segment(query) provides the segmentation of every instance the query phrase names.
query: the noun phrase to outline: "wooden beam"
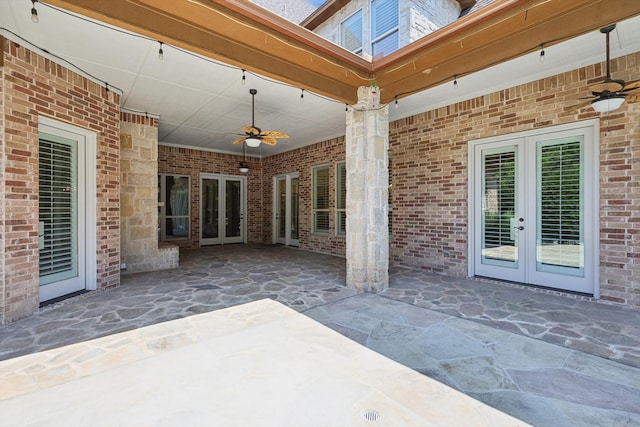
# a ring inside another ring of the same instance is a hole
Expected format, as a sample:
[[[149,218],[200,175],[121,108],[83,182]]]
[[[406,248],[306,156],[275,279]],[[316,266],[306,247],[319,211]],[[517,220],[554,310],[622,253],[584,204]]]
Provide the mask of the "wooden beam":
[[[354,103],[357,99],[357,88],[372,81],[371,64],[354,54],[329,42],[321,37],[255,5],[242,10],[236,2],[227,2],[219,0],[194,0],[187,2],[179,2],[163,0],[112,0],[108,2],[97,2],[93,0],[50,0],[51,4],[146,36],[202,55],[241,68],[347,103]]]
[[[538,0],[524,1],[514,0],[509,2],[497,2],[474,15],[462,19],[408,47],[376,62],[374,68],[374,75],[382,90],[381,102],[385,103],[438,85],[448,80],[453,80],[454,75],[462,76],[512,59],[538,49],[542,43],[549,46],[598,29],[605,26],[640,14],[640,0],[579,0],[545,1]]]

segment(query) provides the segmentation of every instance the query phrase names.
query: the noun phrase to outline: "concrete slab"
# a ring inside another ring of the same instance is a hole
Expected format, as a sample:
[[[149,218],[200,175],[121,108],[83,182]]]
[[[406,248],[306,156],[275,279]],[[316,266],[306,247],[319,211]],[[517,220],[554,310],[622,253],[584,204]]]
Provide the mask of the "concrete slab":
[[[437,426],[469,425],[482,426],[522,426],[526,424],[368,349],[279,303],[269,300],[262,300],[244,305],[176,320],[94,340],[0,362],[0,411],[3,425],[19,426],[34,425],[61,426],[80,425],[103,426],[313,426],[397,426],[404,425]]]

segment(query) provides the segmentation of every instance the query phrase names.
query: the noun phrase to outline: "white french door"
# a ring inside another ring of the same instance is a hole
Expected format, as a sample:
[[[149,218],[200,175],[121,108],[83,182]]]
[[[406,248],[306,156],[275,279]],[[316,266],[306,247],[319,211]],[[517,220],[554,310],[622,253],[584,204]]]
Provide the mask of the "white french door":
[[[39,268],[40,302],[46,301],[85,289],[95,289],[95,225],[90,221],[95,221],[95,175],[92,171],[95,167],[95,152],[93,135],[82,130],[77,130],[69,125],[60,124],[41,117],[39,125]]]
[[[200,246],[221,244],[240,243],[245,242],[246,228],[245,214],[246,210],[246,198],[245,194],[246,178],[231,176],[211,174],[201,174],[200,181]]]
[[[597,123],[583,123],[557,127],[470,143],[470,215],[473,220],[470,229],[470,274],[590,294],[598,296],[598,150],[596,145]]]
[[[293,173],[274,177],[274,210],[273,227],[274,243],[277,243],[289,246],[299,246],[299,173]]]

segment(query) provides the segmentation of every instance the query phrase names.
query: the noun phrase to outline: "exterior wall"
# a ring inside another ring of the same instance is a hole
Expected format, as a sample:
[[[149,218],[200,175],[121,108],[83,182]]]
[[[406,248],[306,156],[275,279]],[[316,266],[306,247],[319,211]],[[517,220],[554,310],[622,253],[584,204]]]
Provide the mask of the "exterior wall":
[[[399,0],[399,48],[403,47],[420,38],[458,19],[461,11],[458,1],[452,0]],[[363,9],[363,57],[371,56],[371,17],[370,6],[371,0],[353,0],[316,28],[314,32],[335,43],[340,45],[340,24],[358,10]]]
[[[38,222],[38,116],[45,116],[95,132],[97,144],[97,189],[96,199],[97,259],[96,285],[98,289],[117,286],[120,280],[119,261],[120,240],[119,233],[120,190],[119,185],[119,96],[95,83],[5,38],[2,48],[4,59],[2,82],[2,110],[5,126],[1,136],[4,163],[2,167],[2,185],[0,189],[4,218],[2,234],[3,250],[0,256],[3,266],[3,292],[0,310],[0,322],[10,322],[32,314],[39,306]]]
[[[158,217],[157,204],[158,166],[157,157],[158,119],[127,113],[122,113],[120,126],[121,136],[120,162],[121,188],[121,261],[127,265],[126,273],[149,271],[178,267],[178,254],[177,246],[166,245],[159,252],[158,243]]]
[[[403,7],[400,11],[400,35],[401,47],[409,44],[424,36],[457,20],[460,15],[461,9],[458,2],[454,0],[415,0],[402,3]]]
[[[313,183],[312,170],[314,166],[329,165],[330,197],[330,210],[334,212],[336,205],[336,163],[345,160],[345,152],[344,137],[338,138],[268,157],[264,161],[263,207],[264,211],[263,224],[265,242],[272,242],[273,236],[273,176],[281,174],[299,172],[299,248],[315,252],[331,254],[345,257],[346,236],[336,235],[336,219],[334,214],[330,215],[330,233],[313,233],[312,218],[312,211]]]
[[[471,140],[600,117],[601,128],[600,141],[600,281],[601,299],[640,306],[640,189],[637,183],[640,172],[640,104],[626,104],[615,112],[600,115],[587,108],[574,112],[565,110],[587,94],[586,86],[604,80],[604,64],[597,64],[393,122],[390,126],[390,142],[393,160],[393,232],[391,248],[391,263],[432,270],[456,276],[467,276],[467,143]],[[628,81],[640,75],[640,52],[612,61],[612,75]]]
[[[249,173],[243,174],[238,171],[238,166],[243,157],[234,155],[161,145],[158,148],[158,173],[186,175],[191,176],[191,217],[190,238],[181,240],[173,239],[169,242],[182,248],[199,248],[200,218],[200,174],[205,173],[242,176],[247,177],[247,207],[248,211],[247,238],[247,243],[259,243],[263,241],[263,226],[262,171],[255,167],[250,167]]]

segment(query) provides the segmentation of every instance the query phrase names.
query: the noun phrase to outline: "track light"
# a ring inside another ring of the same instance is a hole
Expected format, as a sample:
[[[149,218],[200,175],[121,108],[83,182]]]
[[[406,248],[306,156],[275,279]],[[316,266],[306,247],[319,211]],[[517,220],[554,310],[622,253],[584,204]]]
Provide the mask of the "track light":
[[[39,0],[30,0],[32,1],[31,16],[31,21],[34,23],[38,23],[39,21],[38,13],[35,7],[35,3]]]
[[[545,58],[544,44],[541,44],[541,49],[539,57],[539,61],[542,62],[544,62]]]
[[[246,80],[245,69],[240,70],[242,71],[241,85],[243,85],[243,87],[246,83]]]
[[[158,55],[158,59],[162,61],[164,58],[163,46],[163,42],[159,41],[158,40],[159,46]]]

